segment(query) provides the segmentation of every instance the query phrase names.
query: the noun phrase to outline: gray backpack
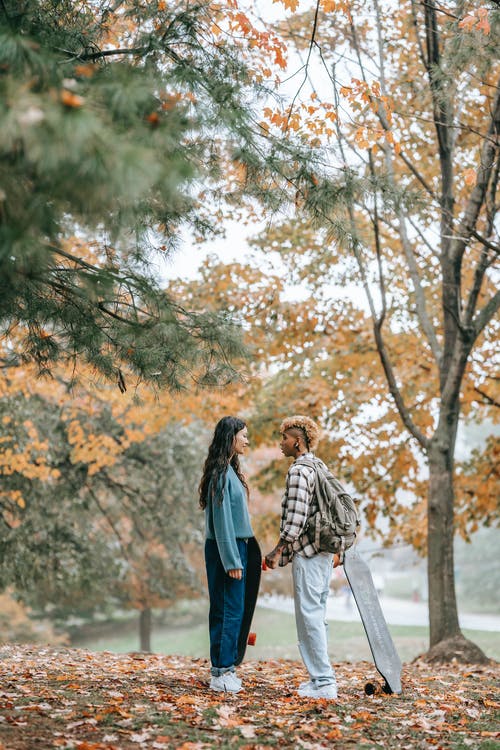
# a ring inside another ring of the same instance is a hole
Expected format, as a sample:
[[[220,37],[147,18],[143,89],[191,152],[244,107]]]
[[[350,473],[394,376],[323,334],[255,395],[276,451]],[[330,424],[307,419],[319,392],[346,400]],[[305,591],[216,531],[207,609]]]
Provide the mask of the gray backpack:
[[[360,520],[355,501],[345,490],[320,460],[308,458],[299,458],[296,462],[315,469],[315,489],[319,510],[308,518],[306,532],[310,542],[320,551],[333,552],[339,554],[342,563],[344,551],[353,545],[360,524]]]

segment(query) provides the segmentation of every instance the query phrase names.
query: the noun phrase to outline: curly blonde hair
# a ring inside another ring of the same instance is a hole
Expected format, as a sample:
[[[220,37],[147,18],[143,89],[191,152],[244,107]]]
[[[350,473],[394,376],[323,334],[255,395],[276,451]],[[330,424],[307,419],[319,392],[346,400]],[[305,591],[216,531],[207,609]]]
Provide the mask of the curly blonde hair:
[[[294,415],[283,420],[280,426],[280,432],[282,433],[293,429],[301,431],[303,437],[305,438],[308,450],[314,451],[319,443],[320,433],[320,427],[310,418],[303,415]]]

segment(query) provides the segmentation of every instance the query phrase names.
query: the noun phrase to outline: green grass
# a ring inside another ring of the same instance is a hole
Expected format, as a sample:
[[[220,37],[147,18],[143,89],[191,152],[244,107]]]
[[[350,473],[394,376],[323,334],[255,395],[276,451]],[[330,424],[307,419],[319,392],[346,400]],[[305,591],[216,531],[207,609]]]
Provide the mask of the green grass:
[[[252,628],[257,634],[257,644],[247,649],[247,658],[261,660],[281,658],[300,659],[296,638],[294,615],[257,607]],[[205,619],[198,623],[176,626],[171,624],[153,629],[152,650],[157,653],[182,655],[196,657],[207,657],[209,652],[208,627]],[[329,652],[334,662],[371,660],[371,653],[361,623],[351,622],[329,621]],[[401,659],[408,662],[428,649],[428,628],[416,626],[390,626],[390,631]],[[96,651],[106,650],[119,653],[124,653],[138,650],[138,634],[127,633],[81,643],[84,647]],[[496,632],[464,630],[464,635],[481,647],[489,657],[500,661],[500,640]]]

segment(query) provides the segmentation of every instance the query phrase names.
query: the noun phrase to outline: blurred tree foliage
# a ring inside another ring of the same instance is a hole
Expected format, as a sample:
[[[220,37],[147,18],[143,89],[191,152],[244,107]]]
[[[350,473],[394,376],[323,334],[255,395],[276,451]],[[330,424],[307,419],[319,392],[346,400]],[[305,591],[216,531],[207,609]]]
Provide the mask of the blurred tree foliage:
[[[30,616],[30,610],[14,597],[12,590],[7,590],[0,594],[0,624],[1,642],[65,644],[67,640],[66,636],[55,633],[51,622],[46,619],[33,620]]]
[[[500,600],[498,594],[498,582],[500,578],[500,558],[494,551],[498,549],[500,538],[500,531],[496,528],[482,527],[473,535],[471,544],[467,544],[463,539],[457,539],[455,547],[455,555],[457,575],[457,591],[459,600],[467,610],[500,613]]]
[[[197,512],[197,485],[204,448],[201,444],[203,431],[174,423],[126,449],[112,465],[106,464],[93,473],[84,461],[74,461],[70,436],[71,425],[63,418],[62,409],[38,396],[0,400],[0,422],[16,411],[20,431],[31,430],[42,448],[51,447],[44,455],[47,476],[30,476],[17,470],[5,473],[2,490],[17,493],[23,500],[17,514],[10,512],[0,528],[0,580],[3,587],[14,586],[18,596],[36,612],[62,624],[70,616],[90,619],[97,612],[106,614],[117,608],[131,608],[143,613],[169,604],[178,596],[188,597],[200,593],[200,576],[196,570],[201,546],[203,514]],[[101,410],[86,414],[93,431],[119,440],[125,436],[125,429],[105,405]]]
[[[4,0],[0,6],[0,330],[9,350],[1,355],[3,366],[28,360],[36,361],[43,372],[56,361],[83,358],[125,388],[123,365],[141,377],[175,389],[191,377],[204,382],[224,382],[235,374],[226,357],[239,351],[237,330],[224,314],[193,314],[159,287],[154,253],[164,256],[176,247],[181,231],[201,238],[218,231],[225,199],[221,186],[228,162],[242,149],[253,150],[254,131],[251,104],[260,86],[250,79],[237,45],[219,44],[210,32],[213,9],[208,3],[125,2],[53,0]]]

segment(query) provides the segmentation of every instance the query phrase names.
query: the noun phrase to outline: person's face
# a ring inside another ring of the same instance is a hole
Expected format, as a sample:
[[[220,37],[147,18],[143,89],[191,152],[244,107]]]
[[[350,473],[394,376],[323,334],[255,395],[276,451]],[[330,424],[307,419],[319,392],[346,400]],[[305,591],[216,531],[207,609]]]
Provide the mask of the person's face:
[[[296,452],[296,447],[298,440],[297,436],[285,431],[281,435],[280,443],[279,443],[282,453],[287,457],[294,456]]]
[[[242,455],[249,444],[247,428],[246,426],[239,431],[235,435],[233,443],[233,447],[234,453]]]

